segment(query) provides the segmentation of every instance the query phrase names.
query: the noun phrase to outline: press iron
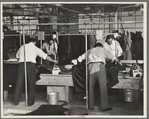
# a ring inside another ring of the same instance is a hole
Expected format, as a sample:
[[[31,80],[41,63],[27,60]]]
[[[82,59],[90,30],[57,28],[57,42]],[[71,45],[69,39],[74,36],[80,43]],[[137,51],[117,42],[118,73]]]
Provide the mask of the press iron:
[[[60,68],[56,65],[54,64],[52,72],[52,74],[59,74],[61,72]]]

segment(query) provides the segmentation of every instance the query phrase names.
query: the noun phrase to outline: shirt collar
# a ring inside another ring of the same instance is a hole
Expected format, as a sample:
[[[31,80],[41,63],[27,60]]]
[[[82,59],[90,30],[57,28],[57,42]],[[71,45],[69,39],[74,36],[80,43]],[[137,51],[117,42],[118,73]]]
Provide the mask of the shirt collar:
[[[28,44],[34,45],[36,45],[32,42],[31,42]]]

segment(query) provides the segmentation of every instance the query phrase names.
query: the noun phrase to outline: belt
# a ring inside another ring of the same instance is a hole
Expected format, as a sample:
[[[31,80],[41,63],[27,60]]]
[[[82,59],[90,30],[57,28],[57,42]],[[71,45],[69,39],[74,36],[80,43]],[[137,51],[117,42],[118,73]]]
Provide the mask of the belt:
[[[105,64],[103,62],[90,62],[87,64],[95,63],[102,64],[100,63]]]

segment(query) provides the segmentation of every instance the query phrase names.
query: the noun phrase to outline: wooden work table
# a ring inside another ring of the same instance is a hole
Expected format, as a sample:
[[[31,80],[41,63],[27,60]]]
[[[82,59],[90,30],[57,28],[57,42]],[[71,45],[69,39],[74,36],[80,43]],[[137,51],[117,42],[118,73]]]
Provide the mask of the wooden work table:
[[[41,74],[40,77],[40,81],[39,79],[36,83],[36,85],[46,85],[47,87],[47,96],[48,94],[48,93],[53,92],[59,92],[59,100],[65,101],[69,103],[69,100],[72,99],[73,95],[73,90],[72,86],[74,86],[72,78],[72,75],[61,74],[57,75],[51,74]]]
[[[73,94],[72,90],[74,85],[73,83],[73,79],[71,74],[69,71],[69,74],[60,74],[56,75],[52,74],[40,74],[40,81],[39,79],[36,83],[36,85],[46,85],[47,87],[47,95],[50,92],[54,91],[58,91],[60,95],[59,96],[60,98],[58,99],[63,100],[69,102],[69,99],[72,98],[72,94]],[[139,77],[134,77],[124,78],[123,74],[121,73],[123,72],[119,72],[119,76],[118,77],[119,83],[112,87],[114,89],[123,89],[132,88],[134,89],[135,97],[135,107],[137,107],[138,106],[139,98],[140,85],[143,81],[143,78]],[[137,61],[133,60],[129,61],[125,60],[121,61],[124,63],[134,63]],[[130,83],[134,86],[132,87],[125,86],[123,85],[127,83]],[[138,61],[138,62],[142,64],[144,62],[142,60]],[[63,72],[64,71],[64,67],[60,67],[60,70],[61,68]],[[47,68],[49,68],[49,66],[44,66]],[[51,67],[49,70],[52,69]]]
[[[55,92],[53,91],[59,92],[59,99],[65,101],[67,101],[69,104],[69,100],[73,97],[73,87],[71,86],[74,86],[73,82],[72,75],[61,74],[57,75],[49,74],[41,74],[40,77],[41,79],[36,82],[36,85],[46,85],[47,87],[47,95],[50,92]],[[111,88],[116,89],[125,89],[129,88],[134,89],[135,99],[135,107],[138,107],[139,99],[140,84],[142,80],[141,81],[141,77],[130,77],[127,79],[126,79],[121,76],[120,75],[118,79],[119,81],[120,82]],[[130,86],[129,83],[133,84],[133,87]],[[125,83],[127,83],[129,84],[124,86]]]

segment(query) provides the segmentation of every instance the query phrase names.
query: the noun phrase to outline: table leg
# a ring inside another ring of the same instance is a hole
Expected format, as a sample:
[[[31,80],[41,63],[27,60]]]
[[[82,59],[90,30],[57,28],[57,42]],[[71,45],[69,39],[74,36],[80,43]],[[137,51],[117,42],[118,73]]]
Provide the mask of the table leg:
[[[66,100],[69,104],[69,86],[65,86],[65,90],[66,92],[65,95],[66,93],[65,97],[66,95]]]
[[[135,100],[135,109],[137,109],[139,104],[139,90],[137,89],[134,90],[134,94],[135,98],[134,96]]]

